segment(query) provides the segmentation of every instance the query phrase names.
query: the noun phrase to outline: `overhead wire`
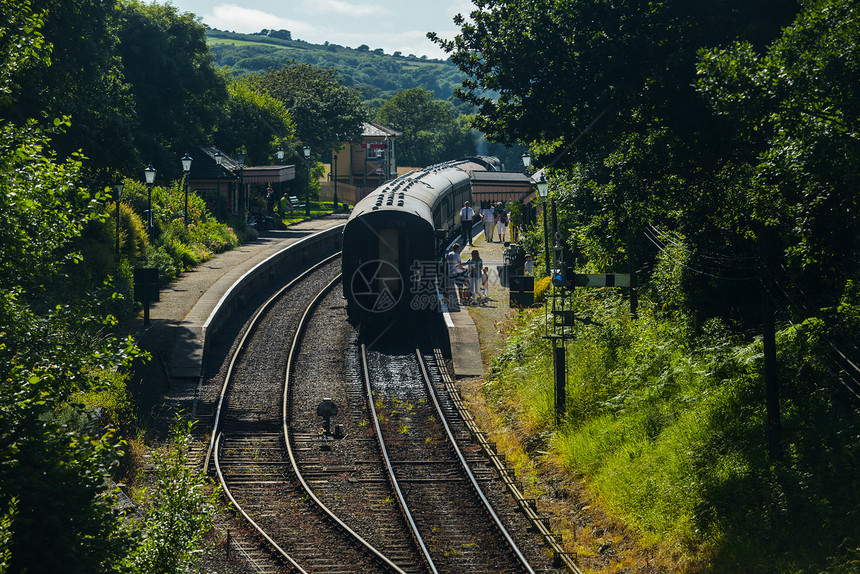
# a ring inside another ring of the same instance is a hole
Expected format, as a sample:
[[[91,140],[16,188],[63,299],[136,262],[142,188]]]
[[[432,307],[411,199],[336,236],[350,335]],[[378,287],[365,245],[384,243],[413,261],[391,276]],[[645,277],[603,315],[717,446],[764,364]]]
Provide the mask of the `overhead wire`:
[[[745,261],[757,261],[756,268],[768,276],[769,280],[780,290],[788,305],[781,303],[775,292],[767,286],[760,275],[743,277],[727,277],[719,271],[713,272],[692,265],[679,259],[667,250],[666,243],[672,244],[692,256],[705,257],[699,253],[694,253],[673,238],[666,232],[662,232],[650,223],[643,228],[644,236],[666,257],[674,263],[697,274],[724,281],[748,281],[757,278],[770,299],[785,313],[790,324],[797,329],[797,325],[792,320],[792,315],[808,318],[812,315],[803,303],[799,307],[806,313],[798,311],[798,305],[758,257],[743,257],[733,258],[726,256],[724,260]],[[856,389],[831,369],[827,360],[820,356],[822,366],[852,394],[860,400],[860,381],[856,378],[843,366],[836,360],[840,372],[844,374],[856,385]],[[860,375],[860,367],[835,345],[826,334],[821,337],[833,350],[851,369]],[[752,267],[744,267],[743,270],[748,271]]]
[[[797,330],[798,326],[792,319],[792,314],[808,318],[804,313],[798,313],[795,305],[783,288],[773,277],[766,265],[762,264],[762,269],[769,277],[769,281],[761,281],[761,285],[767,295],[785,314],[786,318],[791,325]],[[851,394],[860,400],[860,381],[856,378],[846,369],[839,364],[839,370],[847,376],[856,386],[856,389],[831,369],[827,362],[822,355],[817,354],[821,364],[831,376],[840,382]],[[844,355],[829,339],[826,334],[822,334],[821,338],[860,375],[860,368]],[[774,284],[781,291],[788,302],[787,304],[780,302],[773,290],[768,287],[769,282]]]
[[[748,281],[756,278],[756,276],[749,276],[731,277],[721,274],[722,270],[715,271],[702,269],[680,260],[673,256],[666,248],[659,237],[647,228],[643,228],[643,232],[648,240],[653,244],[671,261],[697,274],[707,276],[715,279],[729,281]],[[747,268],[742,271],[748,271],[751,269]]]

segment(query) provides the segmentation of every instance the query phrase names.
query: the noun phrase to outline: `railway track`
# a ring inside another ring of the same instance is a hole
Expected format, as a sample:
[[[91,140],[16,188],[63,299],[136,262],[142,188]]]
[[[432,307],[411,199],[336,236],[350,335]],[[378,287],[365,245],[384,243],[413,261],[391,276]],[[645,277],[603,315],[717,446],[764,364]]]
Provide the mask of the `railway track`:
[[[436,354],[411,354],[372,390],[373,402],[368,401],[364,392],[357,331],[347,324],[345,304],[333,286],[337,284],[337,261],[328,259],[271,297],[254,315],[231,360],[217,408],[209,454],[225,493],[247,527],[234,541],[256,572],[312,572],[316,573],[383,572],[414,574],[429,572],[533,572],[528,561],[541,565],[540,572],[551,571],[546,555],[530,547],[527,558],[518,557],[499,524],[525,531],[522,514],[509,504],[496,519],[474,497],[475,484],[500,489],[499,472],[486,460],[448,395]],[[315,408],[325,396],[341,407],[333,422],[343,429],[344,440],[335,440],[323,433]],[[379,406],[385,447],[380,447],[372,421],[371,406]],[[443,414],[430,414],[432,400],[426,388],[436,388]],[[381,451],[385,448],[396,455],[392,470],[386,470]],[[451,418],[453,441],[444,438],[441,420]],[[459,457],[442,444],[460,442],[463,452]],[[404,359],[382,353],[372,363]],[[436,422],[422,431],[415,418]],[[472,468],[473,480],[464,475],[464,468]],[[413,509],[411,519],[400,506]]]
[[[400,505],[413,528],[413,536],[425,553],[431,572],[535,572],[484,494],[482,486],[496,479],[492,467],[487,465],[479,449],[467,442],[462,449],[459,443],[468,440],[468,432],[455,423],[459,417],[449,405],[440,403],[434,383],[442,384],[434,355],[425,356],[419,351],[408,353],[367,351],[363,346],[361,350],[365,384],[368,394],[373,396],[371,411],[387,466],[387,472],[399,499]]]
[[[300,330],[296,327],[312,305],[336,283],[338,262],[331,257],[287,285],[263,305],[252,320],[231,361],[216,412],[210,452],[221,486],[235,509],[256,532],[256,537],[241,542],[241,547],[253,560],[253,568],[260,572],[338,573],[355,572],[401,572],[384,564],[384,557],[376,555],[354,537],[344,535],[343,526],[336,517],[315,503],[306,481],[296,474],[284,443],[284,420],[281,406],[285,385],[285,365],[289,364],[289,350]]]

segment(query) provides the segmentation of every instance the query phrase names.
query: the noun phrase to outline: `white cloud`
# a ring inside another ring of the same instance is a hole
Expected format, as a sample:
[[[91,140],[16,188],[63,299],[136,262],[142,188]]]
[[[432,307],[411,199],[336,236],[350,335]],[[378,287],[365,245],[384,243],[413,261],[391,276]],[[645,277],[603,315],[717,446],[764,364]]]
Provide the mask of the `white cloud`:
[[[375,17],[388,16],[392,15],[391,11],[381,6],[374,4],[356,4],[340,0],[312,0],[304,2],[304,7],[307,13],[324,14],[332,14],[340,16],[355,17]]]
[[[299,38],[318,35],[318,31],[316,27],[305,22],[297,20],[279,17],[269,13],[259,10],[245,8],[232,4],[222,4],[212,8],[212,12],[203,16],[204,21],[212,28],[243,33],[249,33],[258,32],[263,29],[286,29],[291,31],[294,38]]]

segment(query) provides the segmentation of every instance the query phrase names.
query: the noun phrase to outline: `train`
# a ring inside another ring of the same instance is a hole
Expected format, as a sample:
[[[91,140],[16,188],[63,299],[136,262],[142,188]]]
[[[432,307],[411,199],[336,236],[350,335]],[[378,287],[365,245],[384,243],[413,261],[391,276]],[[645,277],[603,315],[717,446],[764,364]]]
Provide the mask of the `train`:
[[[460,225],[459,211],[467,200],[471,202],[471,174],[477,171],[501,171],[500,159],[490,156],[477,156],[438,164],[400,176],[383,184],[355,205],[343,231],[342,271],[343,291],[350,319],[360,323],[371,324],[424,311],[434,311],[439,309],[436,291],[442,271],[441,264],[445,248],[459,235]]]

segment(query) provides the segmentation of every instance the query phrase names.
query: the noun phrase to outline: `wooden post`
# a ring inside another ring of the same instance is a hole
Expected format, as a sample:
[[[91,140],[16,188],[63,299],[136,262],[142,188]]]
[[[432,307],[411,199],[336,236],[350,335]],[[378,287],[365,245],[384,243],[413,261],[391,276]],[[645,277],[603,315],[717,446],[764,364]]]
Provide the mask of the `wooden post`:
[[[761,299],[765,389],[766,393],[766,408],[768,451],[770,459],[774,461],[782,459],[781,436],[781,423],[779,399],[779,383],[777,369],[773,304],[770,294],[770,280],[768,268],[770,246],[769,237],[770,231],[762,228],[758,238],[759,242]]]
[[[635,273],[635,255],[633,238],[632,225],[628,223],[627,233],[628,257],[627,265],[630,278],[629,297],[630,313],[633,318],[636,318],[638,305],[638,292]]]

